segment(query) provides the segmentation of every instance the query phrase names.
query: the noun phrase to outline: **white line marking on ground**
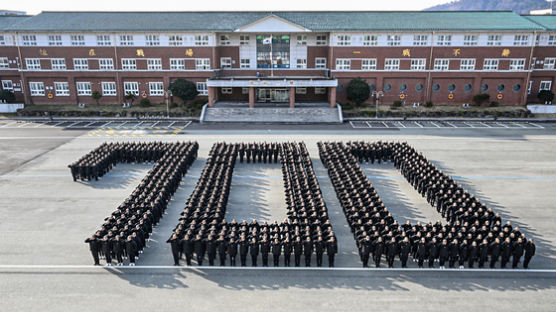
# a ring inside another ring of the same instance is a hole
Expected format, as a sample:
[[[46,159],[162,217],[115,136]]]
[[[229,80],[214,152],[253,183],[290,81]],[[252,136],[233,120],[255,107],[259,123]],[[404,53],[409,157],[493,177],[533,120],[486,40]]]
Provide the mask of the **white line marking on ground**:
[[[432,124],[438,128],[441,128],[439,125],[434,122],[431,121],[431,125]]]
[[[387,128],[389,128],[389,126],[383,121],[380,122]]]
[[[531,125],[537,127],[541,129],[544,129],[544,127],[535,123],[528,123]]]
[[[493,127],[488,124],[482,122],[478,122],[488,128],[492,128]]]

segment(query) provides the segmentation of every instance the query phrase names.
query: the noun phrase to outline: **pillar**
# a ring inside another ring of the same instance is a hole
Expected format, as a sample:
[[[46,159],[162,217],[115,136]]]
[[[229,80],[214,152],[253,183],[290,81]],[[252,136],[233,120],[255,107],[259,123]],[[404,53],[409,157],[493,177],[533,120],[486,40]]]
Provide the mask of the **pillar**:
[[[213,107],[214,105],[214,94],[215,88],[213,87],[208,87],[208,105],[209,107]]]
[[[289,107],[291,108],[295,108],[295,87],[290,87],[289,102]]]
[[[249,108],[254,108],[255,98],[255,87],[249,87]]]
[[[336,87],[330,87],[329,90],[329,95],[330,107],[332,108],[336,107],[336,91],[337,93]]]

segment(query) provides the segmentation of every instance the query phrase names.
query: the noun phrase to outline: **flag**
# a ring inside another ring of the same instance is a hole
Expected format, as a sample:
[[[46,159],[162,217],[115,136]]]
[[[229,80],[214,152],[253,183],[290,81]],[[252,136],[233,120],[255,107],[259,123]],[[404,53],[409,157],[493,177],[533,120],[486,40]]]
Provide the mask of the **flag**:
[[[263,45],[267,45],[272,44],[272,36],[271,36],[267,38],[264,38],[263,41]]]

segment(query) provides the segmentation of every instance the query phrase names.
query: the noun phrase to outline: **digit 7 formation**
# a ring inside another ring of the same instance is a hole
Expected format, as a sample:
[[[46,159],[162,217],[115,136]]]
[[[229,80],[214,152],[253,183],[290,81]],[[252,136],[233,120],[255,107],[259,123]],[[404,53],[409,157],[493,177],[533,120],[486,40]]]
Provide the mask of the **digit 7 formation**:
[[[473,269],[475,262],[481,269],[486,265],[493,269],[499,259],[503,269],[512,257],[512,268],[516,268],[525,252],[523,267],[527,268],[530,261],[535,252],[535,246],[532,240],[527,241],[525,235],[520,232],[518,227],[513,228],[509,221],[502,226],[500,215],[495,213],[477,198],[455,182],[451,177],[441,171],[420,153],[406,143],[380,142],[323,143],[319,141],[318,145],[320,157],[329,174],[337,195],[357,243],[363,266],[367,268],[370,257],[374,260],[375,266],[379,268],[382,255],[386,256],[389,267],[393,267],[395,256],[399,257],[402,267],[406,267],[410,253],[421,268],[426,260],[432,269],[437,261],[443,270],[446,261],[452,269],[457,263],[461,269],[466,266]],[[449,222],[443,225],[440,221],[423,225],[419,222],[413,225],[408,222],[400,226],[387,209],[357,161],[375,162],[392,161],[411,185]]]
[[[74,180],[79,179],[89,180],[93,178],[97,179],[106,173],[119,162],[136,163],[155,161],[153,167],[142,180],[131,195],[107,218],[98,231],[85,241],[89,246],[94,259],[95,265],[99,265],[99,258],[105,258],[107,266],[111,266],[113,257],[119,266],[124,264],[124,258],[129,258],[129,265],[135,265],[135,261],[143,251],[152,229],[161,219],[169,201],[178,187],[182,178],[197,156],[198,142],[163,143],[157,142],[147,143],[104,143],[97,148],[69,166],[71,170]]]
[[[236,144],[220,143],[213,145],[206,164],[194,190],[190,196],[179,222],[168,242],[171,243],[175,265],[179,265],[181,254],[185,255],[187,264],[191,265],[194,254],[198,265],[202,265],[206,254],[210,265],[214,265],[217,255],[220,265],[224,267],[229,257],[229,264],[235,266],[238,255],[241,265],[246,267],[247,257],[250,256],[252,266],[257,266],[257,260],[261,257],[263,266],[268,266],[269,253],[272,253],[274,266],[279,266],[279,258],[283,256],[285,266],[290,266],[290,258],[293,252],[295,266],[300,266],[301,256],[304,255],[306,267],[310,265],[313,251],[316,255],[317,266],[322,266],[323,253],[327,253],[329,267],[334,265],[334,256],[337,252],[336,238],[329,220],[328,213],[305,143],[270,143]],[[276,221],[270,225],[265,222],[261,225],[255,220],[249,224],[245,221],[239,223],[226,221],[225,216],[233,172],[238,156],[241,163],[246,155],[246,162],[271,162],[273,157],[275,162],[279,156],[282,167],[288,218],[280,224]]]

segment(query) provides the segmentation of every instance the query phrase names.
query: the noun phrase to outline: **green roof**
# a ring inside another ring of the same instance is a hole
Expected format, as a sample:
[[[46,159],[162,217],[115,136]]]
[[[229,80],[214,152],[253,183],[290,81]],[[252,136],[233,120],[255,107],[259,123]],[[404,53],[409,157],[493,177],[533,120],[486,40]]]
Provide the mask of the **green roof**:
[[[530,15],[528,16],[523,16],[526,18],[536,23],[544,28],[544,29],[549,30],[556,30],[556,15]]]
[[[313,31],[356,31],[360,30],[385,31],[463,31],[484,30],[495,31],[514,30],[523,31],[542,30],[542,27],[528,19],[510,11],[459,11],[455,12],[445,11],[420,11],[416,12],[404,11],[391,12],[387,11],[363,12],[344,11],[326,12],[289,12],[281,11],[279,12],[43,12],[18,23],[11,25],[10,29],[16,31],[178,31],[232,31],[271,15],[275,15]]]
[[[28,16],[0,16],[0,31],[6,30],[10,29],[13,25],[18,23],[26,19],[31,18]]]

